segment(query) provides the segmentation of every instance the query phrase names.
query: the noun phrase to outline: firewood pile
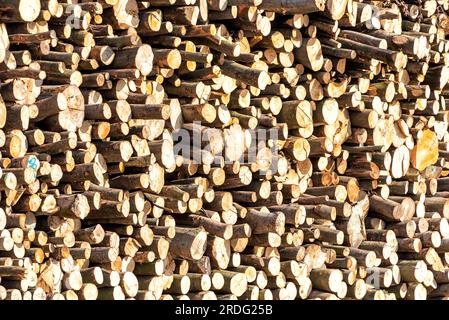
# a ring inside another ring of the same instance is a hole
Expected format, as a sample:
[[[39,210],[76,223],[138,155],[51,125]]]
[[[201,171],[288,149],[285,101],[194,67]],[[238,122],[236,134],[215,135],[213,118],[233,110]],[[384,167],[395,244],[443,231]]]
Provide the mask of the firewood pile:
[[[449,0],[399,0],[377,1],[329,0],[0,0],[0,300],[90,300],[101,299],[190,300],[411,299],[447,299],[449,295],[449,134],[449,41],[445,39],[449,29]]]

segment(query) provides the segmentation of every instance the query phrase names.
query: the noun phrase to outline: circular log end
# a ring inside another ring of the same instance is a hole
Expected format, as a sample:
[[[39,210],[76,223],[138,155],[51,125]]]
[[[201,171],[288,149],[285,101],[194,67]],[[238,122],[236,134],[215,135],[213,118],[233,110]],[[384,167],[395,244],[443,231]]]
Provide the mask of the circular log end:
[[[200,231],[195,237],[192,242],[192,244],[190,250],[190,254],[193,260],[197,260],[201,258],[204,254],[206,249],[207,243],[207,233],[203,231]]]
[[[152,49],[149,45],[145,44],[139,48],[135,58],[136,65],[137,69],[141,72],[142,76],[146,76],[149,75],[152,70],[153,66],[153,54]]]
[[[240,297],[247,289],[247,281],[246,277],[244,273],[237,273],[231,278],[229,286],[230,286],[230,290],[235,296]]]
[[[39,0],[20,0],[18,4],[18,8],[21,19],[26,22],[31,22],[35,20],[36,20],[39,15],[41,8],[41,4]]]

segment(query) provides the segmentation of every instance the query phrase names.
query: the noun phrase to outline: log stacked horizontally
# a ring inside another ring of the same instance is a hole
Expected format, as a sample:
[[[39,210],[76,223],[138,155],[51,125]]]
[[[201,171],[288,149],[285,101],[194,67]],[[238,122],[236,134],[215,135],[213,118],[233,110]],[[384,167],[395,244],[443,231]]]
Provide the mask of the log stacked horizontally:
[[[356,1],[352,0],[14,0],[0,0],[0,300],[95,299],[197,300],[394,299],[447,299],[449,295],[449,109],[449,40],[449,0]]]

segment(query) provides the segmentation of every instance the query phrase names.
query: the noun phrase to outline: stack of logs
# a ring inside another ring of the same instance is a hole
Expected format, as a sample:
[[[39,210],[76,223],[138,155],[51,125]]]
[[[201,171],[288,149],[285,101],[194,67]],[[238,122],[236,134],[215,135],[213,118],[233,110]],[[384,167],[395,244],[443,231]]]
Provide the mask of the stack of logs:
[[[149,0],[0,0],[0,203],[0,300],[81,299],[221,300],[350,299],[446,299],[449,295],[449,98],[449,39],[449,0]],[[177,149],[182,139],[187,151]]]

